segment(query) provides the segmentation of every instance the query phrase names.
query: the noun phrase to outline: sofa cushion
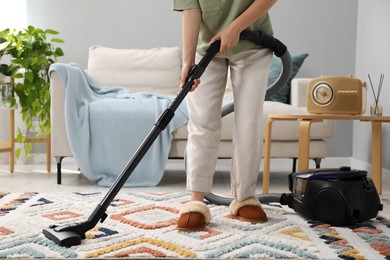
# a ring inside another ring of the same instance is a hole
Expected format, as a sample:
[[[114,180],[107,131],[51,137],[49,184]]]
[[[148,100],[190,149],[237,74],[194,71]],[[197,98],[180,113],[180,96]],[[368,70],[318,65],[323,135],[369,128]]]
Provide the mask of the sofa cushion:
[[[296,75],[303,64],[304,60],[308,57],[308,54],[292,54],[291,56],[293,65],[291,74],[286,84],[277,92],[271,96],[266,98],[266,100],[271,101],[276,101],[288,104],[290,100],[290,95],[291,81]],[[280,59],[274,56],[272,60],[268,81],[268,85],[271,85],[279,76],[282,69],[282,63]]]
[[[168,47],[148,49],[117,49],[98,46],[91,46],[89,50],[88,68],[87,72],[94,84],[102,86],[121,86],[126,87],[135,92],[142,91],[146,91],[171,96],[175,96],[179,90],[181,63],[181,50],[177,47]]]

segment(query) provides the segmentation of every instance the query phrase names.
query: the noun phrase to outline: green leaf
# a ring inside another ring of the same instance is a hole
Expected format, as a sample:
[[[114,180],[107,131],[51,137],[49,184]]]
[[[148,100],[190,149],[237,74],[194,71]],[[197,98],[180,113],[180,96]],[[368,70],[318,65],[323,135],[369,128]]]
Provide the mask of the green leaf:
[[[27,31],[31,33],[35,30],[35,27],[31,25],[28,25]]]
[[[44,31],[40,28],[35,28],[34,33],[33,31],[33,35],[37,36],[38,37],[44,37],[46,35],[45,31]]]
[[[55,35],[59,34],[59,32],[52,29],[48,29],[44,31],[48,34]]]
[[[31,150],[32,152],[33,147],[32,143],[27,143],[26,147],[25,147],[27,155],[28,154],[30,154]]]
[[[13,96],[11,99],[10,97],[10,103],[11,107],[15,107],[16,105],[16,100]]]
[[[8,34],[9,36],[10,30],[11,29],[7,28],[1,31],[0,32],[0,36],[6,38],[7,38]]]
[[[27,59],[20,59],[18,62],[23,68],[28,69],[29,65],[29,60]]]
[[[23,143],[25,139],[25,138],[21,132],[20,129],[17,134],[16,139],[18,143]]]
[[[21,148],[17,148],[16,150],[15,148],[15,155],[17,159],[20,158],[21,152]]]
[[[23,78],[23,74],[21,73],[17,73],[12,76],[16,79]]]
[[[25,80],[27,80],[29,82],[33,82],[33,77],[34,79],[33,74],[32,72],[25,72],[24,76]]]
[[[56,57],[64,56],[63,50],[60,48],[56,48],[54,54],[55,52]]]
[[[52,37],[51,42],[60,43],[64,43],[64,40],[57,38],[53,38]]]

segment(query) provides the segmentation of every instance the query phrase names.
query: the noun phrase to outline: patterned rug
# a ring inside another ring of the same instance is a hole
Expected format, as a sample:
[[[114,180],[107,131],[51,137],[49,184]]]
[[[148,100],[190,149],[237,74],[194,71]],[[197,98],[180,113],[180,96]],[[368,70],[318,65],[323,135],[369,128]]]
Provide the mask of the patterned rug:
[[[278,204],[263,206],[269,218],[269,222],[255,225],[239,221],[229,214],[226,206],[209,205],[212,215],[212,222],[204,232],[188,233],[176,231],[175,227],[178,210],[181,204],[189,200],[190,196],[186,193],[157,194],[145,193],[130,194],[120,193],[109,208],[107,212],[109,216],[104,223],[99,223],[97,227],[87,233],[87,237],[81,245],[68,248],[60,247],[42,235],[42,229],[52,224],[61,224],[86,220],[105,194],[98,193],[0,193],[0,258],[79,258],[196,258],[200,259],[217,258],[311,259],[390,259],[390,221],[382,217],[358,225],[345,228],[333,227],[322,223],[304,220],[291,210]]]

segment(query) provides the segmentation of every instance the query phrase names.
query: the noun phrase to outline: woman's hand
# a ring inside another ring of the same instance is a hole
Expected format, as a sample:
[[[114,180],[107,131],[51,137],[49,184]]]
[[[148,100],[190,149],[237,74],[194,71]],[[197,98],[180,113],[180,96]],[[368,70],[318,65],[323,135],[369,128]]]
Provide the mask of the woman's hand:
[[[195,64],[190,65],[188,64],[184,64],[182,68],[181,75],[180,88],[183,88],[188,79],[189,73],[194,65]],[[200,79],[196,79],[190,90],[190,92],[192,92],[198,87],[200,83]]]
[[[220,54],[224,54],[229,49],[234,47],[238,44],[239,40],[239,36],[242,31],[249,26],[258,19],[267,13],[270,8],[275,4],[277,0],[255,0],[243,13],[234,20],[224,29],[216,35],[211,39],[210,44],[217,40],[221,40]]]
[[[220,40],[221,44],[219,52],[221,54],[223,54],[228,50],[234,47],[238,44],[239,40],[240,33],[241,31],[235,28],[234,24],[230,24],[229,26],[220,32],[211,39],[210,44],[214,43],[215,41]]]

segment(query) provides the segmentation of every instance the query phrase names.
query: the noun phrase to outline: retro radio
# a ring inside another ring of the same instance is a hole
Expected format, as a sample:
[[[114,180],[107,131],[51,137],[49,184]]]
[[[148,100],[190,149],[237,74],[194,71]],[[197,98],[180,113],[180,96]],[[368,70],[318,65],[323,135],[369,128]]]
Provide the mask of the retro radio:
[[[356,78],[343,76],[321,76],[323,77],[314,78],[309,81],[307,91],[307,110],[309,113],[320,114],[346,114],[355,115],[365,113],[366,109],[366,83]]]

